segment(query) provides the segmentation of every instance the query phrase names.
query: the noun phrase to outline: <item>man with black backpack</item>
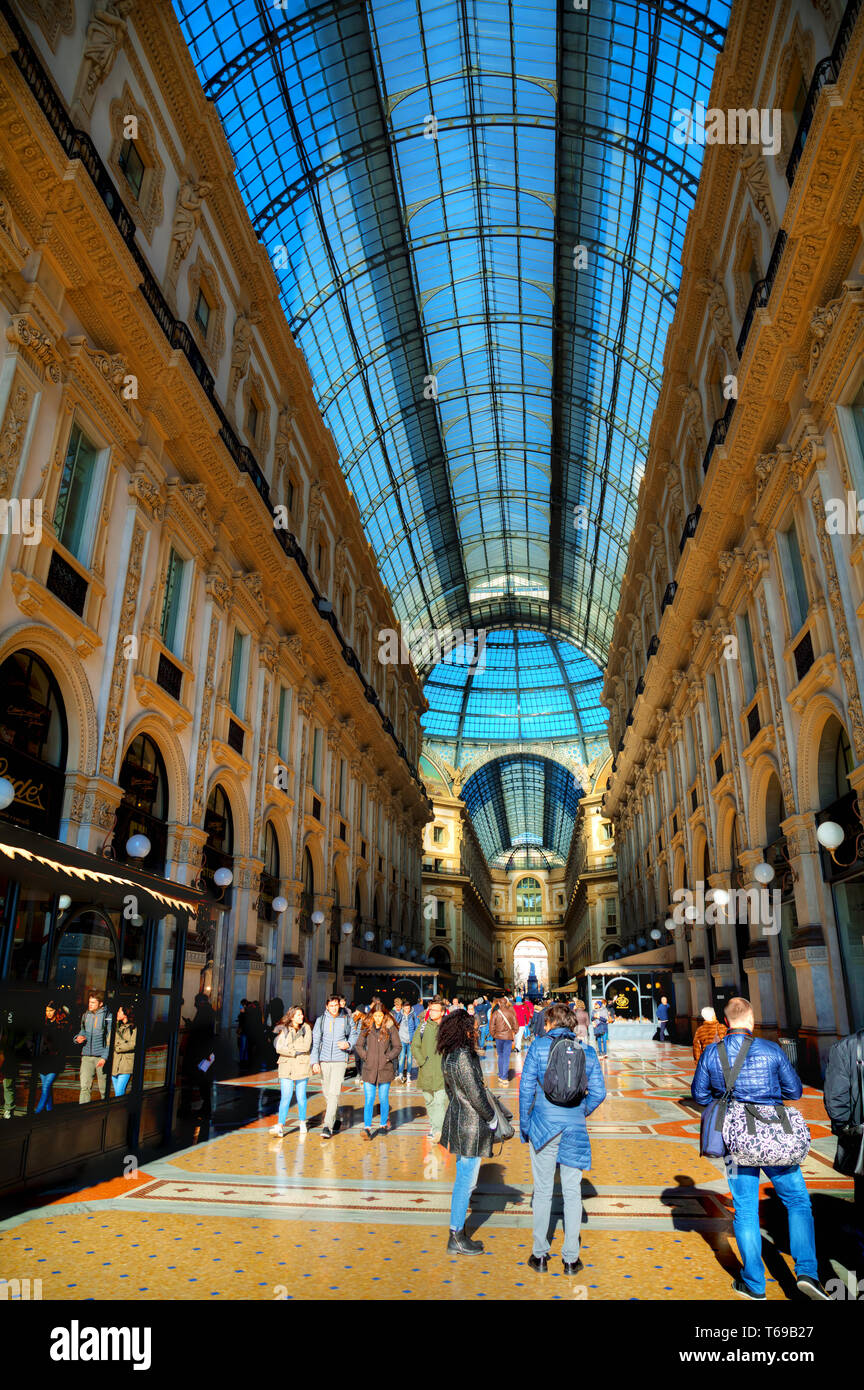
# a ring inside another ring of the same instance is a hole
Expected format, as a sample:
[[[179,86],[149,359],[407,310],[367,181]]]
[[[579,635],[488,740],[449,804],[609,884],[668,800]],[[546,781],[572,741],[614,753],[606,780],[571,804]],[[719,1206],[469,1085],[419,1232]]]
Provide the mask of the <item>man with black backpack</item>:
[[[605,1083],[595,1049],[576,1040],[576,1018],[566,1004],[555,1003],[544,1011],[545,1030],[527,1053],[520,1081],[519,1110],[522,1143],[529,1143],[533,1177],[533,1248],[527,1264],[537,1272],[546,1272],[548,1265],[550,1215],[556,1167],[560,1167],[561,1184],[564,1202],[564,1240],[562,1253],[565,1275],[576,1275],[583,1267],[579,1257],[582,1213],[581,1192],[582,1173],[591,1167],[591,1155],[586,1119],[606,1097]]]

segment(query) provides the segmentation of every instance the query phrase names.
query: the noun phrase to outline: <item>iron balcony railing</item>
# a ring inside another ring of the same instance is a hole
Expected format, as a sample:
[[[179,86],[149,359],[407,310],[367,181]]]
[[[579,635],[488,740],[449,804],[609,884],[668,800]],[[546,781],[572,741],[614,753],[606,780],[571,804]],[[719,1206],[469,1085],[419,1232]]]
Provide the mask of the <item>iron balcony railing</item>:
[[[690,539],[695,535],[702,513],[701,504],[697,504],[695,510],[689,514],[685,522],[679,546],[679,553],[683,552],[684,547],[688,539]]]
[[[752,290],[736,345],[739,361],[742,356],[753,321],[756,309],[767,307],[772,289],[787,240],[787,233],[781,227],[776,238],[765,276],[756,282]]]
[[[861,7],[862,0],[850,0],[847,5],[830,55],[819,63],[815,68],[790,155],[785,171],[787,183],[791,188],[811,128],[819,96],[823,87],[837,82],[840,72]]]
[[[181,350],[220,421],[220,437],[239,470],[248,474],[272,515],[267,478],[251,451],[241,443],[215,394],[215,383],[188,325],[175,318],[154,275],[137,242],[135,224],[88,133],[76,128],[8,0],[0,0],[0,13],[17,43],[12,57],[68,158],[80,160],[141,274],[140,290],[172,348]],[[381,707],[377,693],[363,675],[359,660],[340,632],[334,612],[322,613],[322,619],[330,624],[340,644],[343,660],[356,672],[364,688],[365,697],[378,711],[382,724],[394,743],[398,754],[419,786],[418,770]],[[299,565],[317,605],[321,596],[310,575],[308,561],[294,534],[274,527],[274,533],[285,554]]]
[[[736,400],[733,396],[728,402],[724,414],[714,422],[703,460],[703,473],[707,474],[709,469],[713,453],[718,444],[725,442],[729,426],[736,404]]]

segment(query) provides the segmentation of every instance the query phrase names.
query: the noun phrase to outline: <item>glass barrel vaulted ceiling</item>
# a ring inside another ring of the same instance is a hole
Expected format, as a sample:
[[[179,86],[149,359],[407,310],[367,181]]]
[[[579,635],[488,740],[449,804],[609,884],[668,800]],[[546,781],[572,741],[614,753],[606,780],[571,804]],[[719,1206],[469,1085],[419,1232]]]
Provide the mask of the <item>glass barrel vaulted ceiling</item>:
[[[581,11],[560,0],[335,0],[322,4],[291,0],[173,0],[205,90],[221,116],[253,225],[273,257],[287,319],[309,365],[318,399],[403,629],[487,629],[519,673],[506,687],[508,704],[492,720],[488,681],[470,666],[435,668],[428,682],[427,734],[461,747],[487,721],[482,740],[536,737],[544,711],[548,738],[557,714],[577,746],[606,716],[584,717],[586,691],[595,696],[608,651],[678,283],[684,235],[698,180],[702,149],[671,142],[673,111],[707,99],[729,12],[727,0],[707,0],[698,9],[675,0],[593,0]],[[512,843],[544,820],[540,777],[534,807],[508,822]],[[571,701],[545,674],[553,653],[575,688]],[[525,628],[545,634],[541,657]]]

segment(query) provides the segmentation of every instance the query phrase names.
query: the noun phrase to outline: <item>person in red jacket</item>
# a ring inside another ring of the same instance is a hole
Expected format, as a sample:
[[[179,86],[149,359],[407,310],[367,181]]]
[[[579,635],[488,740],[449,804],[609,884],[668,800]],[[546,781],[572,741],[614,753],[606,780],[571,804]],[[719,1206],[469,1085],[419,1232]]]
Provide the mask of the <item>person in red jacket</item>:
[[[521,996],[517,996],[513,1007],[518,1025],[518,1029],[514,1043],[514,1050],[521,1053],[522,1047],[522,1041],[526,1024],[528,1020],[526,1013],[526,1005]]]

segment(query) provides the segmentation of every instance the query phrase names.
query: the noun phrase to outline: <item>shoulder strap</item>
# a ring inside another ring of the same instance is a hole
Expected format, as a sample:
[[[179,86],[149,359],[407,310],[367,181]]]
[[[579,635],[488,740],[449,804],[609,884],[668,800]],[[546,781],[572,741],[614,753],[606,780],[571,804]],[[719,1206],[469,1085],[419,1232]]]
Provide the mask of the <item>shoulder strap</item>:
[[[743,1039],[734,1063],[730,1068],[728,1053],[726,1049],[725,1040],[720,1040],[717,1045],[718,1055],[723,1075],[727,1096],[731,1096],[740,1073],[745,1059],[753,1040],[748,1036]]]

